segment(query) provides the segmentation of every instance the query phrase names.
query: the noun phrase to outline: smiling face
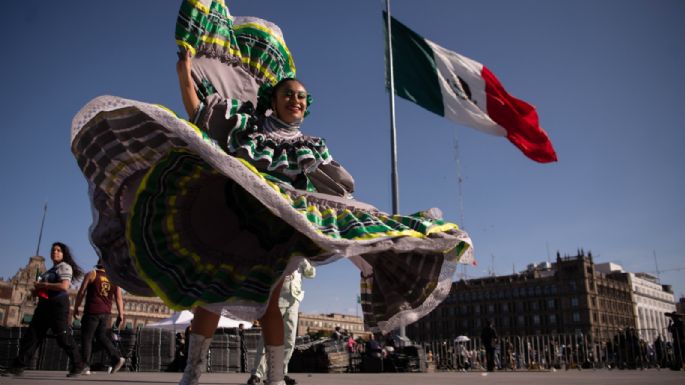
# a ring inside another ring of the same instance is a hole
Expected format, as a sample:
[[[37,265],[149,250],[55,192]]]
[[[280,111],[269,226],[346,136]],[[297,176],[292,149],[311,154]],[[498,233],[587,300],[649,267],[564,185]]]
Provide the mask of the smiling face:
[[[272,108],[278,118],[286,123],[294,123],[303,120],[307,105],[307,92],[303,85],[298,80],[288,80],[281,84],[276,88],[272,103]]]
[[[62,261],[64,257],[62,248],[58,245],[53,245],[51,251],[51,258],[53,262],[53,264],[57,264],[61,262]]]

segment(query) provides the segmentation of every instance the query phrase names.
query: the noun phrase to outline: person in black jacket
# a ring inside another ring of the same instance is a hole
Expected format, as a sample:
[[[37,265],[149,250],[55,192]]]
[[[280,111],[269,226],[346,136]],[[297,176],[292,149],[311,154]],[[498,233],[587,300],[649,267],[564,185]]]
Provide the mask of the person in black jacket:
[[[492,320],[488,320],[486,324],[481,333],[481,338],[486,351],[486,363],[487,371],[494,371],[495,361],[494,357],[495,349],[497,344],[498,338],[497,334],[494,328]]]
[[[84,363],[71,333],[69,319],[70,305],[68,291],[73,279],[79,279],[83,274],[82,270],[74,260],[68,247],[60,242],[55,242],[51,248],[51,259],[54,266],[38,277],[35,283],[33,293],[38,299],[38,303],[27,331],[21,339],[18,355],[14,360],[11,367],[3,375],[21,376],[31,360],[35,352],[46,337],[47,331],[51,329],[59,346],[66,352],[72,364],[72,368],[67,376],[74,377],[84,373],[87,368]]]

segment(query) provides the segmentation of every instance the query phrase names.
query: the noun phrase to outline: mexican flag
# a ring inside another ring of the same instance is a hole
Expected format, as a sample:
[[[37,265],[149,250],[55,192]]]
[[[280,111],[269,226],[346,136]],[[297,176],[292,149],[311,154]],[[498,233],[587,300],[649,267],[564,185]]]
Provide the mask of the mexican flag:
[[[420,36],[395,19],[391,18],[394,83],[396,94],[421,106],[430,111],[456,122],[496,136],[505,136],[529,158],[538,162],[544,163],[557,161],[556,153],[545,131],[540,127],[537,112],[533,106],[508,94],[495,75],[482,64],[452,51],[446,49]],[[387,17],[384,11],[384,18],[387,34]],[[388,71],[386,71],[386,83],[389,87]]]

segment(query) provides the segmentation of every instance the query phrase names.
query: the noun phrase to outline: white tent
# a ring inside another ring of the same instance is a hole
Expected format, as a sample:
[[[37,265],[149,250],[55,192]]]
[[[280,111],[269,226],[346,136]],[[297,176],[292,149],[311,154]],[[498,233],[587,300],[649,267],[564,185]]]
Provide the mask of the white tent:
[[[167,329],[165,330],[183,330],[190,324],[194,316],[192,312],[188,310],[183,310],[183,311],[174,313],[171,317],[154,323],[148,324],[144,327]],[[252,323],[247,321],[235,320],[222,316],[219,321],[218,328],[237,328],[241,322],[246,330],[252,327]]]

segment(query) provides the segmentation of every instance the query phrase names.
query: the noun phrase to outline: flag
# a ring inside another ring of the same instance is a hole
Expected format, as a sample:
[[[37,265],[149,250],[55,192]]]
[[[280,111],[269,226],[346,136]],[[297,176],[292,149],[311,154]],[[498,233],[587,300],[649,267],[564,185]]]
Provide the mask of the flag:
[[[505,136],[529,158],[542,163],[557,161],[556,154],[546,132],[540,127],[537,112],[533,106],[508,94],[494,74],[482,64],[440,46],[422,37],[391,17],[394,83],[396,94],[448,119],[496,136]],[[387,14],[383,12],[387,35]],[[386,82],[389,86],[388,73],[386,70]]]

